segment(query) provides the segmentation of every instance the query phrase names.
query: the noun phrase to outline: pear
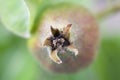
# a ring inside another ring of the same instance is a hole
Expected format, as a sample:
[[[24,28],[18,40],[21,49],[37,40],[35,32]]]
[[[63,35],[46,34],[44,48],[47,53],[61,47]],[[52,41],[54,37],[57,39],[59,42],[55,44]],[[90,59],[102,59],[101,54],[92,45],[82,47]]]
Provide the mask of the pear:
[[[85,8],[81,6],[73,5],[67,5],[59,6],[55,5],[53,6],[48,8],[42,13],[44,13],[40,21],[35,33],[29,42],[29,47],[32,53],[41,65],[47,70],[59,73],[71,73],[79,71],[87,67],[94,61],[99,45],[99,28],[95,19],[93,15]]]

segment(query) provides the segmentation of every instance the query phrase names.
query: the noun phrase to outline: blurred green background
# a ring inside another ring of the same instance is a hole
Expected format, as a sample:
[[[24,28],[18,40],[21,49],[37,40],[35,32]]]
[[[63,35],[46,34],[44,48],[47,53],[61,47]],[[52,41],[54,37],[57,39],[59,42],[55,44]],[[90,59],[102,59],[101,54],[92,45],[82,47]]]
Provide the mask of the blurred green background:
[[[120,5],[120,1],[118,0],[73,0],[69,0],[69,1],[77,3],[80,5],[82,5],[90,10],[96,18],[99,26],[100,28],[100,35],[101,37],[99,50],[98,50],[96,59],[95,60],[88,68],[82,70],[82,71],[72,74],[60,74],[50,73],[44,70],[33,57],[29,51],[27,43],[28,40],[18,36],[12,33],[7,29],[6,28],[0,20],[0,80],[120,80],[120,33],[120,11],[119,6],[115,7],[117,6],[115,5]],[[54,4],[66,1],[64,0],[26,0],[26,2],[30,10],[31,16],[31,23],[29,24],[33,25],[35,24],[34,21],[36,21],[36,17],[38,13],[38,9],[41,9],[41,13],[45,8],[41,8],[50,4]],[[15,0],[5,0],[5,1],[2,2],[7,2],[5,3],[13,1],[13,4]],[[17,9],[17,7],[14,8]],[[0,12],[2,11],[1,9]],[[0,6],[1,8],[1,4]]]

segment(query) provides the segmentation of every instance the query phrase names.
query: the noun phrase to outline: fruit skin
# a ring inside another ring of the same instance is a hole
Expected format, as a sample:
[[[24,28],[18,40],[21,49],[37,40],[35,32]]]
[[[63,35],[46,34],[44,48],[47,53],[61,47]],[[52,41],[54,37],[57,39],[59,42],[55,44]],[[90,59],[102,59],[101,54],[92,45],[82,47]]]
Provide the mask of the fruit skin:
[[[94,17],[92,15],[88,10],[80,6],[64,5],[62,6],[53,6],[49,8],[45,11],[38,27],[38,30],[36,30],[36,33],[29,42],[29,45],[30,49],[35,57],[45,69],[55,72],[60,73],[72,73],[84,68],[91,64],[91,63],[94,59],[96,54],[97,48],[98,50],[99,34],[99,28]],[[62,29],[68,24],[72,24],[71,30],[70,33],[70,39],[73,43],[73,44],[78,50],[78,55],[76,56],[67,50],[66,54],[59,54],[58,52],[58,55],[63,62],[64,63],[58,64],[57,64],[51,60],[48,54],[48,52],[47,48],[43,46],[44,40],[51,35],[50,26],[52,26],[55,28]]]

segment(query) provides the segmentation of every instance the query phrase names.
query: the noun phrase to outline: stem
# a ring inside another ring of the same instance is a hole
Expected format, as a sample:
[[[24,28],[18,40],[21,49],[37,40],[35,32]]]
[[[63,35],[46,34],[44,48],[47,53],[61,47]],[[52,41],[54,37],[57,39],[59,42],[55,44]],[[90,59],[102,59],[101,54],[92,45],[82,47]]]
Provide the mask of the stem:
[[[101,20],[109,15],[113,14],[119,11],[120,11],[120,3],[119,5],[115,5],[109,8],[108,8],[97,14],[96,15],[97,19]]]

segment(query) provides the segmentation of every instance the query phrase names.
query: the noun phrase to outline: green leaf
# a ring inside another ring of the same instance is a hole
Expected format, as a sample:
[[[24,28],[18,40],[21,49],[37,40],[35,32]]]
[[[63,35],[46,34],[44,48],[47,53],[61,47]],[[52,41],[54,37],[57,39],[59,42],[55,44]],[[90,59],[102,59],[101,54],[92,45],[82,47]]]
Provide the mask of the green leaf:
[[[22,37],[26,38],[30,37],[30,28],[29,30],[30,24],[30,14],[25,2],[23,1],[25,0],[0,0],[0,17],[4,26],[9,30],[14,33]]]
[[[100,52],[97,59],[95,67],[96,69],[97,75],[100,76],[101,80],[120,80],[120,73],[119,75],[120,71],[120,38],[115,37],[113,38],[106,38],[102,39],[101,43]]]

